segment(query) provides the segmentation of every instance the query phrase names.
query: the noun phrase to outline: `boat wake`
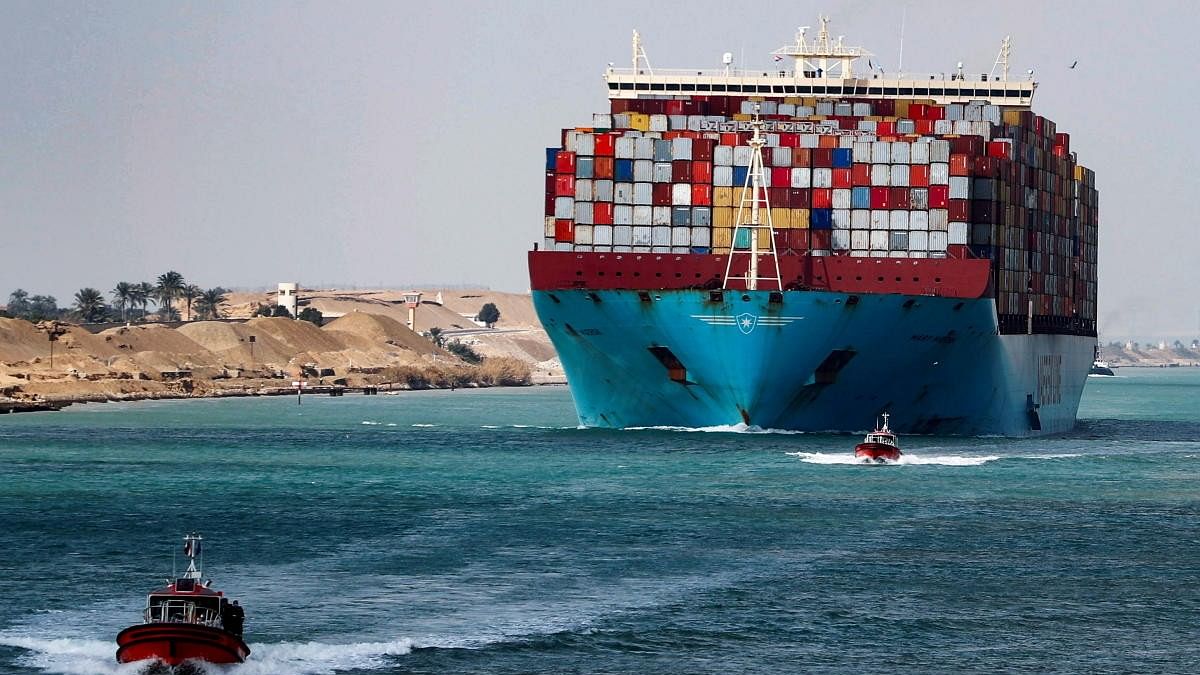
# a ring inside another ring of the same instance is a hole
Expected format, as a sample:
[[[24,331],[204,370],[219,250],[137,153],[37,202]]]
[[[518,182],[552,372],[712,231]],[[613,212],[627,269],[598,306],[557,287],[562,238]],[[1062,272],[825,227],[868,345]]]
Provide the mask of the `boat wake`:
[[[753,425],[747,425],[743,423],[729,425],[721,425],[702,427],[662,426],[626,427],[623,431],[662,431],[704,433],[727,433],[797,435],[805,432],[791,430],[764,428]]]
[[[251,655],[245,663],[233,665],[204,664],[201,672],[211,675],[275,675],[279,673],[292,673],[298,675],[313,675],[352,670],[390,669],[395,667],[394,657],[407,655],[414,647],[410,640],[403,639],[389,642],[370,642],[339,644],[317,642],[295,643],[250,643]],[[13,664],[50,674],[73,675],[141,675],[147,668],[147,662],[120,664],[115,661],[115,643],[107,640],[68,638],[43,638],[3,635],[0,639],[0,646],[21,648]]]
[[[976,466],[1001,459],[1001,456],[979,456],[933,455],[927,456],[912,454],[904,454],[897,460],[883,462],[887,465],[932,465],[955,466]],[[872,461],[857,457],[852,453],[826,453],[793,452],[785,454],[797,457],[804,462],[815,464],[840,465],[879,464]]]

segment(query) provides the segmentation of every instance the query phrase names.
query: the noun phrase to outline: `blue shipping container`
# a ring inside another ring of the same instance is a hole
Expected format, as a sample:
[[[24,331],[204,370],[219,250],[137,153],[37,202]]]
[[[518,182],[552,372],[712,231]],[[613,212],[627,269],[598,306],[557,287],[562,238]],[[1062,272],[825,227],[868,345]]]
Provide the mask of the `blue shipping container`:
[[[832,209],[812,209],[810,216],[810,228],[816,230],[828,230],[832,229]]]
[[[733,166],[733,186],[744,186],[748,177],[749,167],[741,166]]]
[[[733,244],[733,248],[740,249],[749,249],[751,244],[751,236],[752,230],[745,228],[736,228]]]
[[[852,157],[852,149],[848,148],[837,148],[833,150],[833,168],[851,168],[853,160]]]
[[[557,154],[560,150],[560,148],[546,148],[546,171],[552,172],[556,170],[556,160]]]
[[[634,179],[634,160],[630,159],[616,159],[614,167],[615,180],[622,182],[632,182]]]
[[[870,187],[853,187],[851,197],[851,207],[854,209],[871,209],[871,204]]]
[[[681,227],[691,226],[692,213],[691,207],[685,206],[672,207],[672,226]]]

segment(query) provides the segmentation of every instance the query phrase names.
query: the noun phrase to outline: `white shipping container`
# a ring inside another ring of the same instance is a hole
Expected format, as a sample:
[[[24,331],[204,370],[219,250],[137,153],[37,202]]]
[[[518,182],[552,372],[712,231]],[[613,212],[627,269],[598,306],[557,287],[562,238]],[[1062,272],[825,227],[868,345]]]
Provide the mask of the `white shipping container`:
[[[1000,107],[995,105],[985,105],[982,109],[982,120],[992,124],[1000,124],[1002,119]]]
[[[659,226],[669,226],[671,222],[671,207],[667,206],[654,206],[652,209],[652,225]]]
[[[607,179],[593,180],[593,187],[594,201],[601,202],[614,202],[614,181]]]
[[[850,232],[850,240],[852,249],[864,250],[869,249],[870,237],[870,231],[866,230],[861,230],[855,229]]]
[[[907,119],[899,119],[896,128],[898,134],[908,135],[916,133],[915,125],[915,121]]]
[[[691,235],[690,245],[697,247],[711,247],[711,229],[706,227],[694,227],[690,229]]]
[[[574,227],[574,236],[573,240],[576,245],[590,245],[593,243],[592,238],[592,225],[576,224]]]
[[[650,160],[636,160],[634,163],[634,181],[648,183],[652,181],[654,176],[653,167],[653,162]]]
[[[851,211],[847,208],[835,208],[832,211],[832,228],[835,230],[849,230],[851,225]]]
[[[815,115],[815,108],[811,106],[796,105],[796,117],[807,117]]]
[[[921,139],[920,141],[912,143],[910,149],[910,164],[924,165],[929,163],[930,155],[930,145],[929,141],[925,139]]]
[[[889,252],[887,257],[900,259],[901,258],[905,259],[909,257],[907,250],[895,250]]]
[[[909,211],[905,210],[892,210],[890,213],[889,229],[896,231],[907,231],[909,228]]]
[[[654,160],[657,162],[669,162],[672,160],[671,153],[671,140],[655,139],[654,144]]]
[[[594,149],[595,137],[591,134],[587,133],[583,133],[578,135],[575,141],[575,152],[581,156],[590,156],[594,155]]]
[[[676,138],[672,140],[672,158],[676,160],[692,160],[692,138]]]
[[[595,245],[591,248],[594,252],[603,253],[612,253],[612,246],[604,245]]]
[[[929,250],[933,252],[945,252],[947,248],[947,233],[944,231],[931,231],[929,234]]]
[[[929,213],[925,210],[914,210],[910,212],[909,219],[909,226],[910,230],[918,230],[927,231],[929,228]]]
[[[625,182],[614,183],[614,195],[613,202],[617,204],[633,204],[633,184]]]
[[[856,163],[867,163],[871,162],[872,152],[872,143],[860,141],[856,141],[853,145],[852,150],[852,161]]]
[[[666,115],[658,114],[650,115],[650,131],[664,132],[669,130],[668,120]]]
[[[816,103],[816,110],[818,115],[828,116],[833,114],[834,109],[833,105],[833,101],[827,100],[818,100]]]
[[[923,252],[928,250],[928,231],[919,230],[913,230],[909,232],[909,245],[908,247],[910,251],[921,251]]]
[[[686,115],[672,115],[668,117],[668,122],[670,130],[687,130],[688,123],[688,119]]]
[[[949,188],[949,197],[952,199],[970,199],[971,178],[964,176],[948,176]]]
[[[700,131],[706,120],[704,116],[694,115],[688,116],[687,130],[694,131]]]
[[[812,168],[812,188],[832,188],[832,168]]]
[[[629,205],[615,205],[613,211],[613,219],[614,225],[632,225],[633,221],[633,207]]]
[[[953,121],[945,119],[934,121],[934,133],[937,135],[942,135],[951,134],[953,131]]]
[[[870,257],[870,251],[864,250],[855,249],[850,251],[850,256],[856,258],[863,258]]]
[[[812,187],[811,181],[812,179],[812,169],[805,167],[796,167],[791,169],[790,179],[790,186],[793,188],[808,188]]]
[[[851,216],[851,225],[852,229],[861,230],[866,230],[870,228],[871,211],[867,209],[857,209],[852,211]]]
[[[579,224],[584,224],[591,225],[593,222],[593,203],[576,201],[575,206],[574,220]]]
[[[982,120],[982,105],[974,102],[968,103],[964,109],[963,119],[967,121],[978,121]]]
[[[955,221],[948,224],[947,239],[947,244],[962,244],[964,245],[969,243],[970,227],[968,223]]]
[[[875,133],[877,129],[877,122],[873,120],[860,120],[857,124],[857,129],[860,131],[864,131],[872,133]],[[870,161],[869,157],[862,162],[866,163]]]
[[[630,129],[630,115],[627,113],[620,113],[612,115],[614,129]]]
[[[950,104],[945,107],[945,119],[953,121],[956,120],[962,120],[963,116],[964,108],[963,104]]]
[[[646,182],[634,183],[634,190],[633,203],[640,205],[650,205],[653,201],[653,196],[652,183]]]
[[[831,238],[831,246],[833,250],[849,250],[851,247],[851,231],[847,230],[839,230],[835,229],[832,233]]]
[[[891,162],[891,143],[887,141],[874,141],[872,145],[871,162],[875,164],[887,164]]]
[[[948,163],[950,154],[950,144],[948,140],[938,139],[930,142],[930,162]]]
[[[953,124],[953,132],[951,133],[962,135],[970,135],[972,129],[971,122],[966,120],[956,120]]]
[[[851,102],[842,102],[840,101],[835,103],[834,112],[835,115],[841,117],[847,117],[852,116],[853,106]]]
[[[652,233],[655,228],[641,226],[632,228],[632,246],[651,246],[653,239]],[[618,228],[614,228],[614,238],[616,238]]]
[[[890,186],[890,178],[891,164],[871,164],[871,186]]]
[[[844,188],[832,189],[832,208],[837,209],[851,209],[851,204],[852,190]],[[849,221],[847,221],[847,227],[849,227]]]
[[[792,164],[792,148],[788,147],[776,147],[771,149],[771,165],[775,167],[790,167]]]
[[[889,238],[889,250],[894,251],[907,251],[909,244],[908,231],[891,231]]]
[[[654,160],[654,147],[655,139],[643,137],[635,139],[634,144],[634,158],[638,160]]]
[[[671,246],[686,246],[690,245],[691,235],[691,227],[671,227]]]
[[[573,250],[573,244],[569,242],[557,242],[557,240],[554,244],[553,250],[563,252],[569,252]]]
[[[680,206],[683,205],[691,205],[692,189],[691,184],[685,183],[677,183],[672,185],[672,205]]]
[[[625,135],[616,138],[615,145],[615,157],[621,159],[634,159],[635,147],[635,138],[629,135]]]
[[[595,225],[593,228],[593,244],[611,246],[613,242],[613,226],[609,225]]]
[[[891,163],[896,164],[906,164],[910,163],[910,143],[903,141],[891,142]]]
[[[804,148],[809,148],[811,149],[819,147],[819,140],[820,136],[817,134],[801,134],[799,140],[799,147]]]
[[[574,215],[574,199],[571,197],[556,197],[554,212],[556,218],[563,219],[571,219]]]
[[[796,105],[788,103],[780,103],[778,107],[778,112],[777,114],[790,117],[795,116],[796,110]]]
[[[888,211],[884,210],[870,210],[870,216],[871,220],[870,225],[870,230],[888,230],[890,226],[890,216]]]
[[[715,166],[732,166],[734,157],[734,146],[719,145],[714,148],[713,162]]]
[[[779,146],[779,134],[775,133],[765,133],[766,141],[766,147],[770,148],[774,148]]]
[[[928,252],[924,251],[910,251],[908,255],[909,259],[923,259],[928,258]]]
[[[900,187],[907,187],[910,182],[910,165],[906,164],[892,164],[890,172],[890,185]]]
[[[574,198],[578,201],[594,201],[594,196],[593,181],[590,179],[577,179],[575,182],[575,191]]]
[[[592,127],[600,129],[611,129],[613,125],[613,118],[611,114],[599,113],[594,113],[593,116]]]
[[[979,121],[977,122],[971,122],[971,134],[982,137],[985,140],[991,140],[993,127],[991,123],[986,121]]]
[[[633,242],[633,227],[624,225],[614,225],[612,228],[612,243],[615,245],[632,246]],[[648,246],[649,238],[649,228],[644,228],[646,232],[646,241]]]
[[[890,236],[890,232],[886,230],[870,230],[870,244],[869,248],[874,251],[887,251],[889,247]]]
[[[733,147],[733,159],[732,164],[735,166],[750,166],[752,155],[752,149],[748,146],[742,146],[741,145]]]
[[[733,166],[714,166],[713,171],[713,185],[719,187],[728,187],[733,185]]]
[[[711,227],[712,223],[712,209],[708,206],[694,206],[692,210],[691,223],[691,227]]]
[[[658,162],[654,164],[654,169],[653,182],[658,183],[670,183],[673,179],[673,172],[671,163],[667,162]]]
[[[544,220],[544,237],[554,237],[556,229],[555,218],[552,216],[547,216]]]
[[[928,188],[912,188],[910,191],[910,208],[916,210],[923,210],[928,208]]]
[[[672,228],[668,227],[653,227],[651,243],[652,246],[670,246]]]
[[[652,217],[653,207],[648,205],[638,205],[633,207],[633,225],[646,226],[652,225]]]
[[[948,225],[948,209],[930,209],[928,213],[929,231],[939,231],[946,232]]]
[[[930,185],[948,185],[949,181],[949,167],[947,163],[935,162],[929,165],[929,181]]]
[[[863,117],[872,115],[870,103],[860,102],[853,104],[853,116]]]

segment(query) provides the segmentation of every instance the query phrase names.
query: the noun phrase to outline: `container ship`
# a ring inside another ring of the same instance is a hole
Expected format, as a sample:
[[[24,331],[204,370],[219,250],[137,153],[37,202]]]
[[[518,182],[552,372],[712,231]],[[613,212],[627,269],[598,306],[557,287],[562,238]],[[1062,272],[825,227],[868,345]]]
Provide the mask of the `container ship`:
[[[1093,173],[1078,162],[1068,135],[1030,109],[1036,88],[1031,72],[1009,80],[1010,42],[1006,37],[991,73],[888,74],[875,67],[869,51],[830,39],[825,16],[814,39],[801,28],[794,42],[773,52],[777,69],[752,72],[734,68],[729,53],[718,70],[653,70],[635,31],[632,67],[605,70],[610,110],[595,114],[589,126],[563,129],[559,145],[546,151],[544,239],[527,254],[535,309],[561,357],[582,426],[604,427],[745,425],[803,431],[861,431],[886,411],[905,433],[1024,436],[1071,430],[1096,345],[1097,194]]]

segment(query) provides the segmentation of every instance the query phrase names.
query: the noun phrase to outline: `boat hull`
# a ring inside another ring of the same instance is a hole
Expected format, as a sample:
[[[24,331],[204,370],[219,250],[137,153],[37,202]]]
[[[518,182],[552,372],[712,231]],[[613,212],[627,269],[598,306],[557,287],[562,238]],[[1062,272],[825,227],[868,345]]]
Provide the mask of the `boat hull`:
[[[875,462],[896,461],[901,457],[901,452],[897,447],[876,443],[862,443],[856,446],[854,455],[857,457]]]
[[[892,412],[900,433],[1025,436],[1066,432],[1073,428],[1079,401],[1093,357],[1094,338],[1074,335],[1000,335],[994,300],[895,294],[860,294],[807,290],[776,292],[758,291],[554,289],[533,291],[534,306],[562,361],[582,426],[618,428],[657,426],[704,427],[743,424],[788,430],[857,432],[867,430],[878,414]]]
[[[201,661],[216,664],[243,663],[251,651],[242,639],[228,631],[201,625],[182,623],[151,623],[132,626],[122,631],[117,637],[117,661],[124,663],[154,659],[171,666],[177,666],[186,661]]]

